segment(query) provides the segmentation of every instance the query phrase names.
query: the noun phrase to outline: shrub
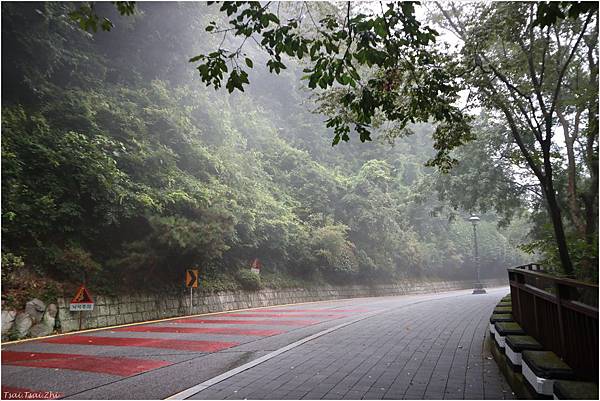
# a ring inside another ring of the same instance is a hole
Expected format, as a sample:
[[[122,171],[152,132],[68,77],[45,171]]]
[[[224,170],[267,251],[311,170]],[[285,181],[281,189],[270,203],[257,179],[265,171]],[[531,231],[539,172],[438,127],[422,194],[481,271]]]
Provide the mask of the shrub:
[[[236,273],[236,278],[239,283],[244,290],[256,291],[261,288],[261,280],[259,275],[249,270],[241,270]]]
[[[4,282],[9,279],[10,275],[14,273],[20,269],[24,267],[24,262],[22,258],[10,252],[2,252],[1,259],[2,282],[3,280]]]
[[[79,246],[74,244],[71,244],[57,252],[56,259],[56,268],[67,277],[74,280],[81,280],[84,274],[92,274],[101,270],[101,265],[93,259],[91,254],[87,251]]]

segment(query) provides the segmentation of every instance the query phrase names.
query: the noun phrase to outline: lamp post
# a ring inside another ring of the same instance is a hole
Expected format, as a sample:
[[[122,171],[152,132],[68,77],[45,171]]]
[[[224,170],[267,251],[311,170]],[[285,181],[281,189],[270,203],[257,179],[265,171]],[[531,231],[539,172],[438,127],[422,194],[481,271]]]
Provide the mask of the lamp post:
[[[483,285],[480,280],[480,271],[478,251],[477,233],[476,228],[477,224],[480,220],[479,216],[472,215],[469,219],[473,226],[474,255],[474,259],[476,267],[476,281],[474,285],[473,294],[485,294],[486,290],[483,287]]]

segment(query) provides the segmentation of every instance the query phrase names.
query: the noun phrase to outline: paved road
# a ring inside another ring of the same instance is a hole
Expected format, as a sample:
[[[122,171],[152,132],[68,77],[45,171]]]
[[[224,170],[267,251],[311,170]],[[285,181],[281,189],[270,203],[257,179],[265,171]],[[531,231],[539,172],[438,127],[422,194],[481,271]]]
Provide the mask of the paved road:
[[[436,294],[344,300],[265,308],[171,320],[48,338],[24,343],[2,345],[2,399],[17,391],[35,391],[75,399],[163,399],[171,396],[198,399],[495,399],[512,398],[512,394],[486,349],[484,341],[488,319],[495,304],[508,292],[508,288],[489,290],[487,295],[471,295],[469,290]]]

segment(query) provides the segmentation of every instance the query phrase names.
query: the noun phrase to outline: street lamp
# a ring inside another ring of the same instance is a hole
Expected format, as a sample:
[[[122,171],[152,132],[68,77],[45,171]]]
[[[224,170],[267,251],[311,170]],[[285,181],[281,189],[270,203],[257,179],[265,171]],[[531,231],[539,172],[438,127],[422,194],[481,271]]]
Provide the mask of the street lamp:
[[[476,281],[474,285],[473,294],[485,294],[486,290],[483,287],[483,285],[480,280],[480,270],[478,252],[477,233],[476,228],[477,224],[480,220],[479,216],[472,215],[468,220],[472,223],[473,227],[474,254],[474,259],[476,267]]]

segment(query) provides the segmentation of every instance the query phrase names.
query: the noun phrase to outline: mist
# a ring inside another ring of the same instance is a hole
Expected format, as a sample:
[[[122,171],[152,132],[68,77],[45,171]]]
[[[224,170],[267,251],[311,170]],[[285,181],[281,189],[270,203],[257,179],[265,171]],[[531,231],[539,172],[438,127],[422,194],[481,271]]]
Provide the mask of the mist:
[[[266,54],[248,40],[241,51],[254,61],[244,92],[210,88],[200,78],[190,58],[213,51],[220,45],[233,49],[240,45],[235,38],[205,31],[209,22],[226,23],[218,8],[200,3],[141,3],[134,16],[120,16],[112,4],[98,3],[97,12],[114,22],[111,31],[91,33],[79,29],[67,15],[74,7],[68,3],[2,3],[3,256],[25,268],[5,270],[15,277],[41,276],[56,289],[84,278],[106,292],[132,287],[142,291],[167,287],[180,288],[183,271],[196,266],[202,270],[205,289],[214,290],[257,286],[302,286],[324,283],[334,285],[390,283],[406,280],[475,280],[475,267],[479,264],[482,278],[506,277],[506,268],[530,260],[518,246],[528,241],[530,205],[518,205],[505,213],[480,196],[503,188],[490,189],[499,170],[493,165],[481,167],[478,177],[467,167],[484,157],[480,137],[456,154],[461,166],[447,174],[425,165],[435,154],[432,137],[435,124],[417,123],[391,135],[385,122],[375,128],[372,140],[362,143],[353,132],[350,141],[331,146],[333,131],[326,127],[327,109],[303,79],[305,64],[289,58],[280,74],[269,73]],[[482,218],[477,227],[479,260],[474,258],[473,227],[468,219],[472,213]],[[255,258],[263,264],[258,284],[246,274]],[[298,12],[298,4],[281,4],[282,15]],[[334,6],[318,3],[315,11]]]

